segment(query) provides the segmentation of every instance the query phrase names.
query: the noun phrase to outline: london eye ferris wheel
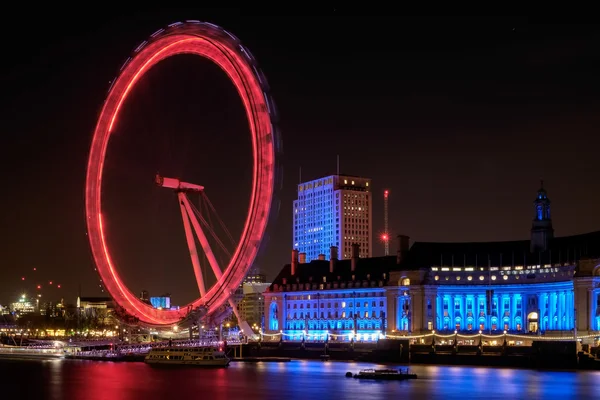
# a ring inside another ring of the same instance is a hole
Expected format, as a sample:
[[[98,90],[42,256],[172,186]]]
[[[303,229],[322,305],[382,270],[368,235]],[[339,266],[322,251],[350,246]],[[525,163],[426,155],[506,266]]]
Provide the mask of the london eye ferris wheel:
[[[278,134],[275,106],[270,96],[267,81],[249,50],[232,34],[213,24],[197,21],[187,21],[172,24],[156,32],[136,48],[133,54],[122,67],[109,91],[97,121],[89,153],[85,190],[86,216],[89,243],[102,285],[126,314],[135,318],[142,324],[159,327],[178,324],[196,310],[202,310],[202,315],[217,314],[230,299],[252,265],[257,254],[271,214],[277,177],[278,154],[281,146]],[[250,201],[242,233],[227,265],[220,266],[207,239],[206,230],[210,229],[186,196],[191,192],[204,195],[204,187],[178,178],[155,176],[155,184],[176,192],[199,295],[196,299],[178,309],[158,309],[138,298],[125,284],[119,272],[124,267],[115,261],[108,243],[102,201],[104,164],[112,133],[119,119],[123,104],[134,87],[152,67],[163,60],[181,54],[191,54],[210,60],[223,70],[233,84],[243,103],[251,137],[253,161]],[[200,263],[194,233],[213,274],[215,283],[208,288]]]

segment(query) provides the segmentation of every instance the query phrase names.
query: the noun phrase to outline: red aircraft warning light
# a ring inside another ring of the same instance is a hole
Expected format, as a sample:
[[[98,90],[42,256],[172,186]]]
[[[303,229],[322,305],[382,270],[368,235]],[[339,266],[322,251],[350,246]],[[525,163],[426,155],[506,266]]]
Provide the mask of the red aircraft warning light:
[[[37,285],[37,289],[41,289],[41,285]]]
[[[20,278],[23,280],[21,281],[25,281],[25,277]]]

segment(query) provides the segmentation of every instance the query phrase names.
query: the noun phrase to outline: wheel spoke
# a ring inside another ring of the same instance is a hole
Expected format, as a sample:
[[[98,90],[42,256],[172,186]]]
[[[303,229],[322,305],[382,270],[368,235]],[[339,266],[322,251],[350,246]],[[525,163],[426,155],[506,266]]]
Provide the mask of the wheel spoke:
[[[185,208],[190,219],[195,232],[198,238],[206,256],[209,263],[218,281],[221,278],[222,274],[221,270],[205,235],[198,221],[194,216],[194,213],[188,199],[185,194],[179,193],[182,200],[182,204]]]
[[[201,297],[205,297],[206,293],[204,282],[199,260],[196,246],[191,227],[190,226],[190,218],[188,212],[186,210],[186,203],[187,199],[184,193],[180,192],[178,196],[185,232],[187,242],[194,270],[194,272],[201,296]],[[193,222],[196,218],[191,218]]]

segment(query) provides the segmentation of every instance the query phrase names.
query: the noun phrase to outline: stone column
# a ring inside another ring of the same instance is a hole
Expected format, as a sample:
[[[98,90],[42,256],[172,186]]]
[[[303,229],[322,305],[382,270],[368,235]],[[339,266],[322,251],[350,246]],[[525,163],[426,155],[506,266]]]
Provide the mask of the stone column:
[[[467,326],[467,320],[466,322],[467,317],[467,313],[466,302],[467,302],[465,293],[464,295],[463,293],[460,298],[461,310],[461,328],[462,330],[466,330]]]
[[[438,293],[436,300],[437,306],[436,322],[434,324],[434,330],[441,330],[443,326],[443,321],[444,317],[443,312],[444,312],[443,305],[443,295],[442,295]]]
[[[542,293],[537,293],[537,305],[538,311],[537,309],[538,315],[538,329],[540,330],[542,329],[542,325],[543,309],[542,311],[543,305],[543,301],[544,297]],[[529,329],[529,325],[528,325],[527,325],[527,331]]]
[[[561,330],[565,330],[565,321],[563,317],[564,317],[565,307],[565,297],[566,293],[563,289],[560,293],[560,297],[559,318],[559,327]]]
[[[397,330],[396,307],[397,298],[397,294],[396,290],[392,289],[390,290],[386,290],[385,294],[386,296],[386,318],[387,326],[386,333],[390,333],[394,330]],[[347,310],[351,310],[350,308]]]
[[[570,288],[567,293],[567,309],[568,329],[573,330],[574,328],[574,299],[573,292]]]
[[[449,307],[450,320],[450,324],[449,329],[453,331],[455,328],[455,308],[456,296],[454,293],[451,297],[451,307]]]

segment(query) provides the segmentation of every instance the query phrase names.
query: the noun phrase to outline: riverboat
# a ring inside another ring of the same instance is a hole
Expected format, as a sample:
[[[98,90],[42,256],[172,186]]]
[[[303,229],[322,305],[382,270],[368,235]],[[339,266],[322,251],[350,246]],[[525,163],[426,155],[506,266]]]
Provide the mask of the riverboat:
[[[160,366],[167,365],[182,365],[212,367],[227,367],[231,361],[221,349],[214,347],[164,347],[162,348],[152,348],[145,358],[144,361],[148,364]]]
[[[352,377],[356,379],[386,380],[400,380],[417,379],[417,374],[409,373],[407,369],[405,371],[393,369],[366,369],[361,371],[357,374],[353,374]],[[351,374],[350,372],[347,374],[348,378]]]

